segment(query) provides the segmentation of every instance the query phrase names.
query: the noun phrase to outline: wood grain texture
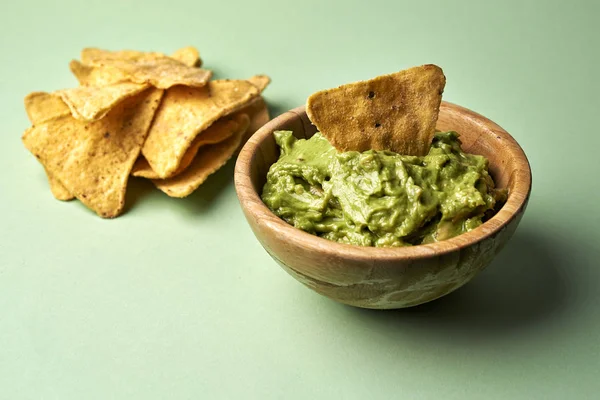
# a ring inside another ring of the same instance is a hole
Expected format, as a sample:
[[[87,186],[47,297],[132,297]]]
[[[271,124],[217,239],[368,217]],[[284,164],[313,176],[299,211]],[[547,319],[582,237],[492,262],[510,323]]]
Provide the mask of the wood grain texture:
[[[340,302],[359,307],[381,309],[410,307],[439,298],[462,286],[488,265],[514,233],[525,210],[531,189],[531,172],[527,158],[518,143],[501,127],[479,114],[454,104],[442,102],[437,129],[458,131],[461,136],[464,151],[485,156],[490,160],[490,171],[498,186],[509,189],[508,201],[495,216],[481,226],[472,231],[442,242],[403,248],[377,248],[353,246],[326,240],[299,230],[277,217],[265,206],[260,197],[269,167],[277,160],[279,152],[272,134],[276,130],[292,130],[297,138],[310,138],[317,130],[307,118],[304,107],[294,109],[272,120],[251,137],[240,153],[235,167],[235,187],[243,212],[255,235],[267,252],[293,277],[315,291]]]

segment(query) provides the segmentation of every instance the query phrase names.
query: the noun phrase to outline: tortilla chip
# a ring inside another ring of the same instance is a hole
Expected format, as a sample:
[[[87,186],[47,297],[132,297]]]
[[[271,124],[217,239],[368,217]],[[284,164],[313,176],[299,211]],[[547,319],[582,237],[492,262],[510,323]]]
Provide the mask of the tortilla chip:
[[[155,112],[159,104],[163,90],[150,89],[121,103],[100,120],[88,123],[76,120],[70,115],[65,116],[36,125],[27,130],[23,136],[23,141],[27,149],[41,161],[50,173],[60,180],[66,188],[88,207],[102,217],[109,218],[119,215],[123,210],[127,181],[133,164],[137,158]]]
[[[216,80],[211,82],[204,88],[190,88],[182,86],[176,86],[167,90],[142,150],[144,156],[154,171],[162,178],[172,176],[180,164],[183,157],[187,150],[198,135],[221,117],[232,113],[246,106],[253,99],[259,96],[258,89],[245,80]]]
[[[101,87],[93,86],[82,86],[70,89],[62,90],[55,92],[55,95],[60,96],[64,102],[68,105],[74,118],[84,121],[94,121],[102,118],[120,102],[141,92],[149,87],[148,85],[128,82],[120,82]]]
[[[180,49],[174,52],[170,57],[188,66],[193,67],[199,67],[202,65],[202,61],[196,48],[191,46],[189,46]]]
[[[150,60],[167,56],[165,54],[158,52],[146,52],[134,50],[125,50],[111,51],[95,48],[84,48],[81,52],[81,62],[88,65],[96,65],[113,61],[134,61],[144,59],[148,59]]]
[[[69,65],[71,71],[82,86],[106,86],[124,82],[129,82],[129,75],[117,68],[108,66],[98,67],[86,65],[76,60],[72,60]]]
[[[32,124],[38,124],[70,114],[70,111],[68,107],[61,99],[46,92],[34,92],[27,95],[24,100],[25,108],[28,117]]]
[[[226,117],[217,121],[204,131],[199,134],[185,153],[178,167],[171,176],[174,176],[184,171],[190,165],[197,153],[199,148],[203,146],[219,143],[231,137],[236,131],[239,124],[232,119]],[[138,177],[142,177],[150,179],[160,179],[160,176],[153,170],[145,158],[140,157],[135,163],[132,171],[132,175]]]
[[[27,95],[24,101],[27,114],[32,124],[38,124],[65,116],[69,115],[70,111],[67,105],[59,98],[51,94],[44,92],[34,92]],[[63,201],[73,200],[74,196],[64,186],[61,182],[57,179],[44,167],[47,177],[51,192],[56,199]]]
[[[308,98],[306,110],[311,121],[338,150],[345,151],[351,150],[364,151],[371,149],[380,150],[390,150],[400,154],[423,156],[427,154],[433,138],[443,90],[445,85],[445,77],[441,69],[434,65],[424,65],[388,75],[380,76],[370,80],[343,85],[337,88],[318,92]]]
[[[106,65],[100,66],[86,65],[78,60],[72,60],[69,65],[70,69],[81,85],[105,86],[117,83],[129,81],[129,74],[113,66]],[[202,62],[196,49],[192,47],[185,47],[177,51],[170,57],[190,67],[199,67]],[[135,51],[122,51],[116,53],[118,58],[120,57],[126,59],[142,55],[144,53]],[[159,53],[145,53],[147,54],[153,54],[162,57],[166,55]]]
[[[47,177],[50,189],[52,194],[57,200],[64,201],[69,201],[75,198],[63,184],[56,178],[44,167]]]
[[[160,53],[149,53],[127,50],[114,52],[93,48],[87,48],[82,51],[81,56],[82,64],[91,66],[115,68],[127,76],[128,80],[135,83],[148,83],[160,89],[167,89],[176,85],[183,85],[193,87],[202,87],[206,85],[212,75],[211,71],[189,66],[172,58]]]
[[[243,136],[250,123],[249,117],[244,114],[239,114],[234,118],[238,126],[233,136],[222,142],[213,145],[205,146],[199,151],[191,165],[182,173],[172,178],[161,180],[152,180],[156,187],[170,196],[180,198],[188,196],[193,192],[206,180],[208,176],[215,172],[225,164],[233,155],[239,146]]]
[[[247,80],[256,87],[262,92],[268,85],[271,81],[270,77],[266,75],[256,75],[252,77]]]

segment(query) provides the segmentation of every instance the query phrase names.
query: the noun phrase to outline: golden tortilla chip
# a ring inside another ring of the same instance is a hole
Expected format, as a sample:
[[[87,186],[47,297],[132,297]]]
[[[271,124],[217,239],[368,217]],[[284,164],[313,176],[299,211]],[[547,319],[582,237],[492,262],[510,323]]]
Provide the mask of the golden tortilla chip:
[[[99,65],[113,61],[133,61],[145,59],[150,60],[167,56],[165,54],[158,52],[146,52],[134,50],[125,50],[111,51],[95,48],[84,48],[81,52],[81,62],[88,65]]]
[[[180,49],[174,52],[170,57],[181,62],[186,65],[192,67],[199,67],[202,65],[202,61],[196,48],[191,46],[189,46]]]
[[[105,86],[129,81],[129,74],[113,66],[106,65],[98,66],[86,65],[78,60],[72,60],[69,65],[70,69],[81,85],[101,86]],[[196,49],[192,47],[187,47],[178,50],[170,57],[190,67],[199,67],[202,62]],[[140,55],[145,53],[134,51],[114,52],[120,57],[125,59]],[[160,53],[150,53],[161,57],[166,55]]]
[[[156,187],[170,196],[180,198],[188,196],[194,191],[206,180],[208,176],[215,172],[225,164],[233,155],[239,146],[245,131],[248,128],[250,121],[248,116],[244,114],[239,114],[235,116],[235,120],[238,126],[233,136],[222,142],[213,145],[205,146],[199,151],[191,165],[182,173],[169,179],[159,180],[152,180]]]
[[[115,68],[123,72],[132,83],[148,83],[160,89],[167,89],[176,85],[183,85],[193,87],[202,87],[206,85],[212,75],[211,71],[189,66],[181,62],[160,53],[149,53],[125,50],[116,52],[92,48],[82,50],[81,57],[82,64],[91,66]]]
[[[175,172],[188,148],[198,135],[221,117],[232,113],[246,106],[253,99],[259,96],[258,89],[245,80],[216,80],[211,82],[204,88],[191,88],[183,86],[176,86],[167,90],[156,115],[146,141],[142,149],[142,153],[154,171],[162,178],[170,176]]]
[[[74,118],[84,121],[94,121],[102,118],[120,102],[141,92],[150,86],[146,84],[140,84],[129,82],[120,82],[101,87],[95,86],[80,86],[75,88],[62,90],[55,92],[54,94],[61,97],[64,102],[68,105]]]
[[[102,67],[98,67],[86,65],[76,60],[72,60],[69,64],[69,68],[81,85],[86,86],[106,86],[124,82],[129,82],[129,78],[128,74],[114,67],[106,66]]]
[[[38,124],[70,114],[70,111],[68,107],[61,99],[46,92],[34,92],[27,95],[24,100],[25,108],[28,117],[32,124]]]
[[[226,117],[217,121],[204,131],[199,134],[186,151],[177,168],[171,176],[175,176],[183,171],[190,165],[197,153],[199,148],[206,145],[216,144],[225,140],[232,136],[236,131],[239,124],[232,119]],[[140,157],[135,163],[132,171],[132,175],[138,177],[142,177],[150,179],[160,179],[160,176],[153,170],[145,158]]]
[[[171,176],[175,176],[181,173],[190,165],[198,151],[203,146],[218,143],[230,137],[234,132],[234,130],[221,129],[225,126],[223,122],[229,117],[224,117],[217,121],[207,129],[199,134],[185,153],[179,165],[176,170]],[[269,113],[265,102],[261,96],[251,101],[249,105],[243,108],[235,114],[247,114],[250,120],[249,126],[246,130],[241,142],[243,144],[260,128],[267,123],[270,119]],[[150,166],[150,165],[144,157],[140,157],[135,163],[132,171],[132,175],[138,177],[143,177],[149,179],[161,179],[158,175]]]
[[[51,120],[66,116],[70,114],[69,108],[60,98],[45,92],[35,92],[28,94],[25,98],[25,108],[28,116],[32,124],[36,125]],[[47,177],[51,192],[56,199],[63,201],[72,200],[74,197],[62,183],[57,179],[44,167]]]
[[[262,92],[268,85],[271,81],[270,77],[266,75],[255,75],[248,79],[248,81],[256,87]]]
[[[119,215],[123,211],[127,181],[132,167],[138,156],[163,92],[162,90],[150,89],[136,96],[125,100],[107,114],[105,118],[94,122],[86,122],[75,120],[70,114],[32,127],[25,132],[23,139],[26,148],[38,158],[52,175],[59,179],[66,188],[88,207],[102,217],[109,218]]]
[[[359,151],[374,150],[390,150],[400,154],[423,156],[427,154],[433,138],[443,90],[445,85],[445,77],[441,69],[434,65],[424,65],[388,75],[380,76],[370,80],[353,83],[315,93],[308,98],[306,110],[311,121],[336,148],[342,151],[354,150]]]
[[[47,177],[50,189],[52,194],[57,200],[64,201],[69,201],[75,198],[63,184],[56,178],[44,167]]]

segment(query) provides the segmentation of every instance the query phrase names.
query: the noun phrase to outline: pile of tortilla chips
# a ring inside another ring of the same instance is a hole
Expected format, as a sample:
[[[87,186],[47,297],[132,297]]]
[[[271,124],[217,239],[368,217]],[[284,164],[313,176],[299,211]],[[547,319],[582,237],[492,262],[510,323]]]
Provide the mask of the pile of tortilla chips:
[[[265,75],[258,75],[246,80],[210,80],[212,72],[201,68],[202,62],[195,47],[185,47],[168,56],[160,53],[132,51],[109,51],[92,48],[83,49],[80,61],[73,60],[69,66],[81,86],[51,93],[35,92],[25,96],[25,107],[32,125],[22,137],[25,146],[44,166],[53,195],[60,200],[78,199],[101,217],[110,218],[118,216],[123,210],[129,175],[150,179],[160,190],[173,197],[184,197],[192,193],[213,173],[225,164],[252,133],[270,119],[261,93],[271,80]]]

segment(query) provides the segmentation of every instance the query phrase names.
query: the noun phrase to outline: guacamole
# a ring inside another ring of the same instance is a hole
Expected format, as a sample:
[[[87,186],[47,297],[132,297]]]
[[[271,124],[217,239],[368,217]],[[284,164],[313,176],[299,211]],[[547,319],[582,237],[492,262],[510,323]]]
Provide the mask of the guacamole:
[[[354,245],[383,247],[416,245],[440,241],[474,229],[488,219],[505,200],[507,191],[495,189],[493,180],[488,172],[488,162],[485,157],[463,153],[457,132],[436,133],[428,155],[422,157],[401,155],[388,151],[338,152],[319,132],[309,139],[296,139],[290,131],[276,131],[274,135],[281,152],[279,159],[270,168],[261,198],[275,214],[293,226],[326,239]]]

